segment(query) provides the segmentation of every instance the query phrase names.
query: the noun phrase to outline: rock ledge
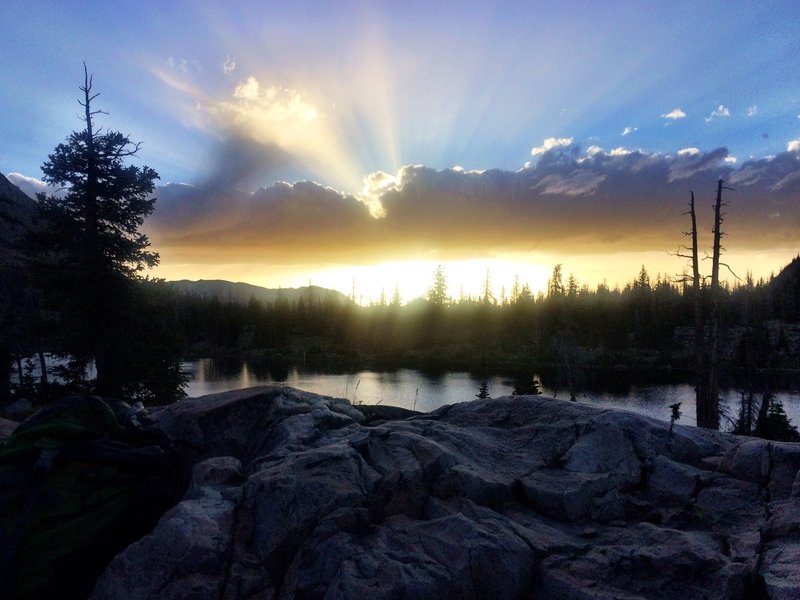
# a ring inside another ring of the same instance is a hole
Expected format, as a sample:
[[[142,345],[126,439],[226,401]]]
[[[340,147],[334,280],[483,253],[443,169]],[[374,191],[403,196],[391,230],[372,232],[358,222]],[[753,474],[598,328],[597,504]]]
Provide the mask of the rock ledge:
[[[97,583],[92,599],[380,598],[800,598],[800,444],[776,443],[676,426],[671,435],[666,423],[621,411],[604,410],[542,397],[509,397],[447,406],[428,414],[366,426],[361,412],[344,400],[273,386],[208,396],[167,407],[155,416],[166,432],[195,452],[191,484],[183,500],[163,516],[154,531],[115,558]]]

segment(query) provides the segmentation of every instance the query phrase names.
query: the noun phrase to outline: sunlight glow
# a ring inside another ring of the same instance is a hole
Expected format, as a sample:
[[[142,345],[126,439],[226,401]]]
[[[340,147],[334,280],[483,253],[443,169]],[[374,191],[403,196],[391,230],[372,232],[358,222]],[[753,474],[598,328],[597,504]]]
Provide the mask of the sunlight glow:
[[[382,171],[377,171],[363,177],[363,187],[357,197],[368,206],[372,215],[377,218],[385,215],[384,209],[380,200],[380,196],[387,190],[399,187],[399,178],[388,174]]]
[[[443,265],[448,285],[448,294],[452,300],[482,298],[488,273],[492,296],[498,303],[509,297],[516,280],[520,286],[527,284],[534,295],[545,292],[555,265],[561,264],[563,281],[574,275],[580,288],[586,286],[593,291],[601,284],[613,288],[623,288],[637,277],[642,266],[646,268],[654,286],[658,278],[677,281],[688,267],[685,260],[666,253],[667,252],[627,252],[608,254],[559,256],[555,254],[535,253],[508,253],[485,259],[442,261],[431,259],[387,261],[365,265],[275,265],[228,263],[212,265],[184,264],[169,261],[157,268],[155,275],[171,280],[186,279],[222,279],[247,282],[269,288],[292,288],[314,285],[336,290],[362,305],[390,303],[396,292],[403,304],[424,296],[432,284],[434,272],[438,265]],[[760,253],[730,252],[724,256],[733,271],[743,282],[749,271],[757,281],[760,277],[768,280],[777,265],[788,264],[797,254],[798,248],[786,248],[781,250]],[[737,282],[730,272],[724,269],[721,278],[733,286]],[[703,271],[711,267],[703,263]]]
[[[194,105],[184,105],[181,121],[207,131],[216,131],[219,136],[255,142],[266,147],[277,147],[321,182],[354,194],[363,187],[364,173],[370,171],[362,166],[345,130],[352,116],[342,102],[331,102],[331,97],[325,95],[315,98],[315,92],[287,87],[272,82],[268,85],[254,75],[250,75],[219,97],[203,91],[186,79],[187,74],[155,70],[156,75],[175,91],[193,97]],[[374,205],[370,205],[371,212],[380,214]],[[328,112],[319,108],[326,105],[331,107]],[[264,164],[262,168],[268,172],[271,165]],[[364,200],[369,201],[371,197],[365,195]]]
[[[679,53],[665,66],[664,52],[673,48],[680,22],[652,17],[663,30],[660,38],[644,33],[639,16],[629,23],[627,38],[601,36],[596,21],[611,18],[600,11],[584,21],[549,10],[528,21],[522,13],[526,36],[515,39],[492,30],[470,38],[466,23],[490,23],[498,14],[495,8],[476,9],[445,32],[407,15],[370,7],[331,19],[332,27],[290,30],[265,14],[237,22],[230,11],[207,7],[202,16],[210,42],[218,42],[214,77],[210,57],[159,53],[149,63],[165,92],[161,102],[182,124],[219,141],[220,151],[207,165],[215,178],[218,156],[235,161],[226,150],[239,148],[255,176],[230,183],[245,195],[276,181],[312,181],[341,195],[332,203],[297,193],[291,203],[280,204],[277,193],[253,203],[235,202],[210,185],[205,197],[211,207],[224,205],[206,224],[218,234],[173,240],[162,248],[161,276],[242,280],[270,287],[316,284],[336,289],[364,304],[391,297],[397,288],[404,302],[425,294],[437,263],[445,266],[452,298],[480,296],[488,272],[496,299],[509,292],[516,277],[536,292],[542,290],[555,264],[592,289],[605,280],[611,287],[626,285],[644,264],[651,275],[679,276],[685,264],[667,253],[675,247],[651,236],[655,218],[633,216],[622,234],[618,219],[602,227],[612,205],[601,192],[618,180],[614,165],[631,165],[633,175],[658,162],[680,159],[671,183],[713,164],[737,164],[734,156],[719,154],[721,121],[745,117],[727,97],[705,107],[681,87],[666,101],[661,87],[684,76]],[[734,270],[763,276],[797,252],[792,248],[768,253],[763,261],[750,255],[728,256]],[[506,185],[521,168],[534,169],[538,163],[554,170],[541,176],[534,190],[544,214],[515,199],[527,189]],[[578,162],[579,168],[563,173],[546,159],[562,156]],[[755,117],[761,96],[746,96],[746,119]],[[485,190],[457,175],[486,173]],[[794,133],[780,141],[790,153],[800,149]],[[194,234],[178,210],[172,227]],[[563,218],[547,220],[549,207],[564,204]],[[519,77],[520,56],[542,57],[526,64],[526,77]],[[491,245],[472,242],[487,232],[495,235]],[[537,235],[534,227],[547,222],[547,236]],[[529,240],[524,215],[534,223]],[[600,68],[613,56],[615,69]],[[461,226],[449,223],[457,210]],[[677,199],[675,214],[680,214],[684,200]],[[307,14],[292,14],[306,25]],[[496,224],[507,218],[507,232]],[[628,252],[634,246],[652,251]],[[675,245],[682,241],[675,226]]]

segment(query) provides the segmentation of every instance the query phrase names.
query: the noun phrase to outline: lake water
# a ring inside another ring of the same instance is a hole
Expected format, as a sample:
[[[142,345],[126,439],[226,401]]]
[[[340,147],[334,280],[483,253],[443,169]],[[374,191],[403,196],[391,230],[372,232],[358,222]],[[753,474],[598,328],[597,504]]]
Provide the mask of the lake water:
[[[210,358],[184,363],[184,369],[193,376],[186,390],[189,397],[197,396],[274,383],[281,383],[299,389],[324,395],[345,398],[354,403],[390,405],[427,412],[448,404],[476,399],[482,380],[468,373],[454,372],[435,376],[408,369],[386,372],[364,371],[342,374],[309,371],[293,367],[277,374],[253,371],[246,363],[228,372],[221,372]],[[600,407],[623,409],[668,421],[671,413],[669,405],[680,402],[682,415],[678,423],[686,425],[696,425],[694,387],[687,384],[655,385],[649,386],[632,384],[623,392],[599,392],[579,395],[577,402]],[[774,394],[782,403],[793,424],[800,425],[800,390],[795,389]],[[488,377],[487,381],[489,396],[498,397],[511,394],[514,387],[509,377]],[[737,414],[741,393],[736,390],[724,390],[721,395],[722,410],[731,417]],[[552,396],[552,391],[545,386],[542,393]],[[565,397],[562,390],[556,397]],[[723,422],[723,430],[730,426]]]

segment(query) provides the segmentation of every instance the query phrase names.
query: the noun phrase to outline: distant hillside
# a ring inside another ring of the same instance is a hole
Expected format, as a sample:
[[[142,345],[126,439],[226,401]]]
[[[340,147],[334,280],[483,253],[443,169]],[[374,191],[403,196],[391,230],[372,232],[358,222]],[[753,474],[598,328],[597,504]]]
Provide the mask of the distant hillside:
[[[0,173],[0,227],[3,227],[10,221],[16,220],[25,222],[29,222],[31,217],[35,211],[35,201],[26,194],[18,187],[9,181],[4,175]]]
[[[246,303],[252,298],[264,303],[275,303],[280,297],[290,302],[296,302],[302,298],[305,302],[332,299],[343,303],[351,301],[348,297],[337,291],[317,286],[306,286],[298,288],[286,288],[276,289],[266,288],[245,283],[220,280],[201,280],[197,281],[181,280],[169,282],[173,289],[180,293],[210,298],[215,297],[222,301],[232,301]]]
[[[7,245],[16,237],[20,235],[31,224],[35,209],[35,201],[29,197],[16,186],[9,181],[4,175],[0,174],[0,264],[7,262],[11,255]]]
[[[786,321],[793,322],[800,322],[800,257],[796,257],[785,267],[781,271],[770,283],[770,293],[780,318]]]

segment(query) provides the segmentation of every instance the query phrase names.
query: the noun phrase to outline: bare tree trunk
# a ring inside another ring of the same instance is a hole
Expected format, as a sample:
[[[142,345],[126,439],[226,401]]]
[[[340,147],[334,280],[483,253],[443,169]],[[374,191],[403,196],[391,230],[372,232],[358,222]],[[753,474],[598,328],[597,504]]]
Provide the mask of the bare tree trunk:
[[[715,214],[711,280],[709,287],[704,284],[700,274],[698,234],[694,195],[691,191],[690,207],[691,231],[683,234],[691,237],[692,241],[691,254],[685,254],[678,250],[675,255],[692,260],[692,291],[694,295],[695,335],[695,382],[697,426],[712,429],[718,429],[720,424],[719,401],[719,304],[721,291],[719,277],[720,258],[723,249],[721,245],[723,216],[722,209],[722,191],[724,182],[720,178],[714,208]],[[689,250],[688,246],[683,246],[684,250]]]
[[[695,381],[697,426],[702,427],[708,427],[709,420],[708,416],[709,410],[707,379],[707,364],[705,319],[699,267],[699,258],[697,224],[696,217],[694,193],[690,192],[691,196],[690,205],[691,229],[690,233],[692,240],[691,254],[692,268],[692,290],[694,302],[695,334]]]
[[[110,327],[108,313],[105,307],[107,300],[105,287],[107,283],[108,274],[104,268],[100,239],[101,233],[100,211],[98,193],[98,177],[97,134],[93,128],[93,116],[104,112],[99,110],[92,110],[91,103],[100,94],[92,94],[92,79],[84,62],[85,82],[79,89],[84,93],[84,100],[79,102],[84,109],[86,128],[86,157],[85,212],[87,240],[87,267],[91,284],[88,290],[87,300],[89,313],[88,317],[93,322],[90,331],[91,343],[94,347],[95,366],[96,370],[95,389],[96,393],[112,396],[118,395],[114,379],[115,358],[106,337],[106,333]]]
[[[46,361],[44,352],[42,350],[38,350],[38,355],[40,366],[40,379],[42,387],[46,388],[48,384],[48,369]]]
[[[712,265],[709,316],[707,359],[708,363],[707,375],[708,405],[707,422],[699,426],[715,429],[719,429],[719,388],[718,384],[719,368],[719,347],[718,343],[719,329],[719,318],[718,311],[720,287],[719,282],[719,272],[721,248],[722,198],[723,180],[719,179],[715,204],[714,237],[712,256]]]

